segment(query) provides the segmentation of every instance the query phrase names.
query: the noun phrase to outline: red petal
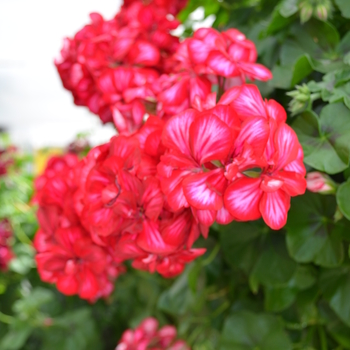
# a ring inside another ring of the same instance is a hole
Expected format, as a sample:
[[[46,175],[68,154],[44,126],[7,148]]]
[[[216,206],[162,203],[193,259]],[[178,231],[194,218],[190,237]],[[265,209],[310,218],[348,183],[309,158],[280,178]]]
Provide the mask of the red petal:
[[[234,219],[230,214],[226,208],[224,207],[223,207],[219,210],[218,210],[216,218],[217,223],[222,225],[226,225],[232,222]]]
[[[220,210],[223,204],[223,195],[227,182],[221,169],[216,170],[205,173],[201,173],[187,176],[182,182],[183,186],[184,193],[189,204],[197,209]]]
[[[293,196],[301,195],[305,193],[307,182],[306,184],[306,180],[303,175],[293,172],[287,171],[283,171],[278,173],[278,177],[282,179],[284,182],[282,188],[288,195]]]
[[[215,222],[217,210],[198,210],[192,209],[194,215],[198,220],[200,224],[204,225],[209,227],[210,226]]]
[[[299,144],[298,139],[294,131],[286,124],[281,124],[277,129],[275,133],[274,140],[275,148],[277,152],[275,158],[277,158],[275,161],[275,169],[282,169],[297,158],[300,145]]]
[[[261,196],[263,192],[260,188],[261,179],[245,178],[246,177],[238,179],[229,186],[226,191],[224,197],[224,203],[226,208],[233,217],[239,220],[244,221],[255,220],[261,217],[259,209],[259,204]]]
[[[285,109],[278,103],[274,100],[270,100],[266,102],[266,106],[267,112],[270,118],[274,119],[277,123],[284,122],[286,121],[287,117],[287,115]]]
[[[251,146],[254,151],[254,155],[258,157],[263,154],[269,137],[270,131],[268,123],[265,118],[261,118],[254,117],[245,120],[242,125],[241,130],[235,142],[235,156],[242,152],[244,145],[246,142]]]
[[[98,281],[96,277],[89,269],[85,268],[83,268],[78,275],[80,277],[80,281],[79,296],[84,299],[95,299],[99,291],[99,286]]]
[[[259,79],[257,80],[266,81],[272,79],[272,75],[271,71],[264,66],[260,64],[254,63],[245,63],[241,62],[240,64],[239,62],[239,66],[246,75],[252,80]]]
[[[278,191],[270,193],[264,193],[261,199],[259,208],[263,218],[266,224],[271,228],[275,230],[281,229],[286,223],[287,219],[287,213],[290,207],[290,196],[282,190],[278,190]]]
[[[157,223],[148,220],[144,220],[143,225],[143,230],[138,236],[136,240],[137,245],[144,250],[151,253],[162,254],[169,253],[177,249],[177,247],[166,244],[163,239],[159,231],[159,228]]]
[[[192,124],[190,128],[190,144],[193,156],[201,164],[215,160],[219,160],[226,159],[232,146],[233,138],[232,133],[229,127],[217,117],[214,115],[205,115],[196,119]]]
[[[207,61],[207,65],[218,75],[220,75],[226,77],[230,77],[240,75],[240,72],[237,66],[238,65],[234,63],[229,59],[222,53],[219,51],[212,51],[209,55]]]
[[[60,277],[59,277],[56,285],[58,290],[62,293],[66,295],[73,295],[78,293],[79,284],[78,283],[75,276],[71,275],[64,275]]]
[[[162,137],[163,142],[166,147],[177,150],[186,155],[191,156],[189,141],[190,137],[190,127],[192,123],[198,114],[198,112],[194,110],[186,110],[186,111],[178,115],[171,118],[165,125]]]
[[[248,84],[242,86],[239,94],[237,98],[232,101],[232,105],[238,114],[241,118],[254,117],[260,117],[267,118],[267,114],[265,108],[261,95],[257,86]]]

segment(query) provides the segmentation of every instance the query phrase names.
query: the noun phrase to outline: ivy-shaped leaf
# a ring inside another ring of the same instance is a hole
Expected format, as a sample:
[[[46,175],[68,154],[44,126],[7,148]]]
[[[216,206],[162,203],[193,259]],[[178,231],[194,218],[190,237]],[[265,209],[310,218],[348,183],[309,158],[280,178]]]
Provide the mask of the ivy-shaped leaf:
[[[274,316],[266,314],[256,314],[245,311],[241,311],[231,315],[226,319],[222,333],[220,350],[250,350],[254,349],[265,350],[292,350],[292,345],[287,335],[283,329],[283,324],[281,320]]]
[[[331,174],[339,173],[344,170],[349,166],[350,154],[350,114],[349,109],[345,107],[343,103],[337,103],[328,105],[322,109],[319,119],[315,113],[308,111],[299,116],[293,126],[298,136],[304,151],[304,162],[318,170]]]
[[[340,265],[344,257],[344,249],[342,241],[342,232],[346,229],[341,222],[334,223],[332,218],[336,209],[336,204],[334,196],[324,196],[307,192],[304,196],[293,198],[286,227],[287,231],[287,245],[290,255],[297,261],[302,263],[313,262],[318,265],[328,267],[334,267]]]

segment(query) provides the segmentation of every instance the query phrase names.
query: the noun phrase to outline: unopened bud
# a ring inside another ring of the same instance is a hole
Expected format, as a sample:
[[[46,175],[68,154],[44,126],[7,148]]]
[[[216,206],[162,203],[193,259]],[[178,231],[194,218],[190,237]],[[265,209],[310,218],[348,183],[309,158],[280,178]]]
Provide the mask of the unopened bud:
[[[304,23],[308,21],[311,17],[313,12],[313,8],[311,4],[305,2],[301,4],[300,5],[301,8],[300,13],[300,17],[301,23]]]
[[[323,173],[319,172],[311,172],[307,174],[306,178],[307,184],[307,188],[309,191],[318,193],[323,194],[334,194],[336,191],[337,184],[327,175]]]
[[[320,20],[325,21],[327,20],[328,14],[328,10],[326,6],[322,4],[320,4],[316,6],[316,15]]]

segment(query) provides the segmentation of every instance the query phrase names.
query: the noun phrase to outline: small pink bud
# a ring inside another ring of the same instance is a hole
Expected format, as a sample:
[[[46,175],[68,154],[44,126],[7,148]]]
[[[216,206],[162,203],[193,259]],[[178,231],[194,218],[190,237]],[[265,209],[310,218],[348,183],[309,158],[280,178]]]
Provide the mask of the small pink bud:
[[[324,194],[330,194],[335,193],[336,189],[336,185],[333,181],[328,175],[318,172],[311,172],[307,174],[306,178],[307,184],[307,188],[309,191]]]
[[[53,322],[52,318],[45,318],[43,322],[43,324],[45,327],[49,327],[52,326]]]
[[[316,10],[316,14],[319,19],[323,21],[326,21],[328,16],[328,14],[327,7],[324,5],[319,4],[318,6],[317,4]]]

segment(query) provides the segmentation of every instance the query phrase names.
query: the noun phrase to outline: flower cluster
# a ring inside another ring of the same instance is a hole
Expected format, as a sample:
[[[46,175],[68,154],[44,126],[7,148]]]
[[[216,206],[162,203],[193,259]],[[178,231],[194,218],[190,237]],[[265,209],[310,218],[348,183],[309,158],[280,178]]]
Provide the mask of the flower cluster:
[[[272,78],[271,72],[265,67],[257,63],[257,51],[254,43],[246,38],[242,33],[235,29],[230,29],[221,33],[211,28],[203,28],[196,31],[193,36],[180,43],[178,39],[170,34],[170,30],[176,28],[179,23],[171,16],[185,5],[186,1],[167,1],[161,0],[147,1],[146,5],[141,0],[125,2],[120,12],[110,21],[106,21],[97,13],[91,15],[92,24],[86,26],[71,39],[66,39],[60,58],[55,62],[65,88],[73,92],[75,104],[88,106],[91,112],[98,114],[103,122],[113,122],[120,133],[129,134],[139,129],[148,114],[155,114],[163,118],[168,118],[191,107],[200,108],[213,105],[215,97],[211,92],[215,85],[222,91],[230,87],[240,85],[248,79],[265,81]]]
[[[8,220],[3,218],[0,222],[0,271],[6,271],[8,267],[8,264],[13,257],[14,256],[9,245],[9,240],[12,236],[12,232],[10,224]]]
[[[115,350],[142,350],[146,349],[159,350],[190,350],[190,348],[183,340],[175,340],[177,333],[176,328],[168,325],[158,329],[159,325],[156,319],[149,317],[142,321],[140,325],[134,330],[129,329],[124,332],[120,341]]]
[[[306,172],[303,163],[303,152],[295,133],[286,123],[286,114],[282,106],[273,100],[263,101],[257,87],[252,85],[230,88],[222,97],[217,106],[201,112],[194,109],[190,109],[173,117],[166,123],[162,138],[166,150],[158,166],[158,172],[162,188],[173,210],[190,207],[199,223],[210,227],[215,221],[221,224],[227,224],[233,220],[244,221],[255,220],[261,217],[272,229],[280,229],[285,225],[290,204],[290,197],[303,194],[306,188],[306,182],[304,178]]]
[[[56,284],[58,290],[67,295],[78,294],[81,298],[93,301],[100,297],[107,297],[113,290],[113,281],[124,269],[112,259],[107,250],[94,244],[89,234],[82,226],[74,207],[74,194],[77,189],[74,168],[78,163],[78,158],[72,154],[68,154],[62,157],[55,157],[51,158],[43,175],[37,178],[35,185],[36,189],[35,201],[39,204],[38,217],[40,228],[35,237],[34,244],[37,251],[36,260],[39,274],[43,281]]]
[[[125,2],[119,14],[111,21],[104,21],[100,15],[92,14],[92,24],[84,27],[62,50],[62,59],[56,63],[65,87],[72,91],[77,104],[86,105],[104,121],[113,121],[120,133],[107,143],[93,148],[80,162],[74,154],[51,160],[44,174],[36,182],[40,229],[36,237],[37,259],[39,271],[43,280],[57,284],[59,290],[67,294],[77,294],[92,301],[111,292],[111,283],[121,270],[121,263],[130,259],[134,268],[159,273],[165,277],[172,277],[182,272],[186,264],[204,253],[205,249],[191,248],[199,236],[207,237],[210,226],[215,222],[224,225],[234,220],[247,221],[263,218],[268,226],[277,231],[285,225],[291,197],[303,194],[306,188],[305,172],[302,149],[294,132],[286,123],[287,116],[282,106],[273,100],[263,100],[257,87],[246,83],[246,79],[266,81],[272,77],[269,70],[257,62],[256,46],[235,28],[220,33],[213,29],[200,29],[181,43],[169,33],[178,24],[169,13],[175,14],[186,1],[149,1],[131,0]]]
[[[98,115],[104,123],[114,121],[119,131],[129,133],[139,128],[146,110],[145,105],[148,99],[153,97],[151,86],[161,73],[166,71],[166,59],[174,53],[179,43],[178,38],[171,35],[170,31],[176,28],[180,22],[168,15],[169,11],[177,12],[177,1],[171,6],[171,1],[157,1],[145,4],[141,1],[127,1],[118,14],[111,20],[107,21],[98,13],[90,14],[91,24],[87,25],[76,34],[72,39],[66,38],[60,56],[55,63],[65,88],[72,92],[75,104],[88,107],[90,111]]]

